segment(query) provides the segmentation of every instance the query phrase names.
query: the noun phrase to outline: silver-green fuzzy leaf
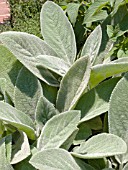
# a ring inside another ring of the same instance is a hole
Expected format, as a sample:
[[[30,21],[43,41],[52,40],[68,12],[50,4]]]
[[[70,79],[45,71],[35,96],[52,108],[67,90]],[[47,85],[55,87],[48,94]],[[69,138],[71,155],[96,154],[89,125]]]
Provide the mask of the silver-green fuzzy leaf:
[[[27,114],[34,120],[35,118],[35,112],[37,104],[39,99],[43,94],[41,85],[38,79],[28,70],[24,67],[23,66],[19,73],[17,79],[14,92],[14,102],[16,109],[17,109]]]
[[[6,91],[13,101],[14,89],[15,85],[18,74],[22,66],[22,65],[15,57],[5,46],[1,45],[0,46],[0,78],[4,78],[6,82]],[[4,91],[5,93],[5,88]]]
[[[42,55],[38,55],[40,56],[36,57],[36,61],[37,60],[39,64],[36,65],[37,69],[38,68],[44,67],[56,73],[61,76],[64,76],[69,69],[70,67],[71,66],[64,61],[64,60],[54,56]]]
[[[74,148],[74,152],[72,152],[72,155],[80,158],[87,159],[101,158],[111,156],[122,154],[126,152],[127,150],[127,146],[125,142],[121,138],[117,136],[112,134],[102,133],[103,134],[99,134],[95,136],[94,136],[85,142],[83,142],[80,146],[75,149]]]
[[[39,70],[36,68],[37,60],[36,62],[36,57],[39,55],[48,55],[57,56],[57,54],[52,50],[50,46],[49,46],[43,41],[39,38],[31,34],[20,32],[8,31],[10,32],[5,32],[0,34],[0,40],[15,56],[22,64],[36,76],[47,83],[48,84],[55,86],[58,86],[58,83],[56,79],[47,69],[43,68],[41,69],[43,70]]]
[[[79,3],[68,3],[66,11],[72,24],[74,25],[72,26],[75,26],[77,15],[78,17],[78,12],[80,5]]]
[[[87,86],[90,76],[91,69],[91,65],[90,61],[88,57],[81,57],[81,58],[77,60],[69,70],[65,76],[63,78],[60,84],[60,88],[58,92],[57,101],[57,106],[56,106],[59,111],[65,111],[73,109],[84,91]]]
[[[40,128],[41,130],[42,128],[47,121],[51,118],[59,113],[55,108],[53,104],[50,102],[44,97],[40,97],[40,98],[37,104],[36,111],[36,121]]]
[[[100,115],[105,112],[108,111],[109,106],[109,102],[110,96],[116,84],[119,80],[121,78],[115,78],[105,81],[89,91],[82,96],[79,100],[75,108],[77,110],[81,110],[81,115],[82,119],[79,121],[82,122],[87,121],[95,117]]]
[[[72,26],[71,25],[63,10],[58,5],[53,2],[49,1],[47,1],[43,6],[41,12],[41,31],[45,41],[54,49],[60,58],[61,58],[68,63],[71,64],[74,62],[76,55],[76,46],[75,37]]]
[[[83,47],[81,54],[81,56],[89,56],[92,63],[93,63],[93,62],[97,56],[98,53],[100,48],[102,37],[102,30],[100,25],[98,26],[94,29],[94,30],[88,37]]]
[[[60,114],[53,117],[48,121],[47,122],[43,128],[39,139],[37,145],[37,146],[39,149],[54,148],[59,148],[71,135],[76,129],[79,121],[80,119],[80,111],[71,110],[73,111],[68,111]]]
[[[5,142],[5,138],[2,138],[0,141],[0,159],[1,157],[0,162],[0,169],[3,170],[14,170],[12,166],[10,164],[6,157],[6,153]]]
[[[111,62],[107,64],[99,64],[97,65],[92,67],[91,75],[90,78],[89,82],[90,88],[92,88],[99,84],[99,83],[107,78],[112,76],[116,74],[121,74],[119,73],[127,72],[128,70],[128,62],[118,62],[118,61],[117,59],[117,63],[113,62]]]
[[[127,144],[128,146],[128,122],[128,110],[127,112],[128,104],[128,72],[117,84],[115,88],[112,93],[110,100],[108,119],[109,125],[109,132],[118,136],[122,138]],[[128,150],[127,153],[121,157],[119,158],[122,163],[126,163],[128,160]]]
[[[0,102],[0,120],[4,121],[12,125],[20,130],[25,131],[23,132],[27,132],[26,133],[30,139],[35,139],[34,123],[32,121],[30,117],[29,117],[24,113],[16,109],[10,105],[6,103],[2,102]]]
[[[15,164],[25,159],[31,154],[30,149],[29,142],[27,136],[24,132],[20,131],[20,135],[16,133],[15,150],[14,148],[12,151],[12,155],[11,164]]]
[[[38,152],[34,155],[33,156],[30,160],[29,162],[36,168],[40,170],[81,170],[81,169],[70,154],[69,152],[63,149],[45,149],[45,150]]]

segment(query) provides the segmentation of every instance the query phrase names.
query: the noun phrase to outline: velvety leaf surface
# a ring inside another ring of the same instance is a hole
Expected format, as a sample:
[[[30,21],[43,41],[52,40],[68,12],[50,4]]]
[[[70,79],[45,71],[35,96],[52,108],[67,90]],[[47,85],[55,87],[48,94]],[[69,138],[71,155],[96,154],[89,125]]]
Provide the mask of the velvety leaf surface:
[[[99,64],[95,66],[92,67],[92,68],[89,84],[91,88],[92,88],[99,84],[99,83],[107,78],[112,76],[116,74],[121,74],[119,73],[127,72],[128,70],[128,62],[125,63],[124,61],[124,63],[122,62],[117,63],[113,62],[108,63],[110,64]]]
[[[40,55],[36,57],[36,61],[37,60],[39,64],[36,65],[37,69],[38,68],[44,67],[56,73],[61,76],[64,76],[69,69],[70,67],[71,66],[64,61],[65,60],[52,56],[44,55]]]
[[[6,90],[8,94],[11,98],[12,99],[13,99],[14,89],[14,88],[18,74],[22,66],[22,65],[8,49],[2,45],[0,45],[0,78],[4,78],[6,81]]]
[[[71,110],[73,111],[68,111],[60,114],[53,117],[48,121],[47,122],[42,130],[40,137],[38,141],[37,147],[40,149],[53,148],[57,148],[61,146],[70,136],[74,131],[75,130],[76,130],[78,123],[80,119],[80,111],[79,111]]]
[[[6,86],[7,82],[5,78],[0,78],[0,93],[4,94],[2,95],[5,96]]]
[[[0,163],[0,169],[3,170],[15,170],[13,168],[8,161],[6,157],[6,153],[5,142],[5,138],[2,138],[0,141],[0,158],[1,156]]]
[[[28,70],[24,67],[23,66],[19,73],[17,79],[14,92],[14,104],[16,108],[17,109],[27,114],[34,120],[35,118],[35,112],[37,104],[39,99],[43,94],[41,85],[38,79]]]
[[[110,99],[109,112],[108,116],[109,126],[109,132],[118,136],[122,138],[127,144],[128,146],[128,134],[127,136],[128,128],[128,116],[127,111],[128,103],[127,98],[128,100],[128,74],[125,74],[125,75],[117,84],[112,94]],[[128,151],[127,154],[123,155],[122,159],[120,156],[120,159],[123,164],[124,163],[128,161]]]
[[[61,149],[46,149],[42,151],[37,153],[30,159],[30,163],[36,168],[40,170],[70,170],[81,170],[81,169],[77,164],[73,158],[70,154],[70,153],[65,150]]]
[[[74,152],[72,152],[72,156],[73,155],[80,158],[87,159],[101,158],[110,156],[122,154],[126,152],[127,150],[127,146],[125,142],[121,138],[117,136],[112,134],[102,133],[103,134],[99,134],[95,136],[94,136],[85,142],[83,142],[80,146],[75,149],[74,148]]]
[[[101,44],[102,36],[102,32],[101,27],[100,25],[96,27],[88,37],[83,47],[81,54],[81,56],[89,56],[92,63],[93,63],[93,62],[95,59],[99,51],[99,49]]]
[[[4,121],[12,125],[20,130],[25,131],[23,132],[27,132],[26,133],[30,139],[35,139],[34,125],[31,119],[31,117],[30,119],[27,115],[20,111],[16,109],[10,105],[6,103],[2,102],[0,102],[0,120]]]
[[[116,84],[119,80],[121,78],[112,78],[114,79],[107,80],[100,84],[96,87],[92,89],[88,92],[83,95],[79,100],[75,108],[77,110],[81,110],[81,114],[82,118],[80,121],[82,122],[87,121],[99,115],[100,115],[105,112],[108,111],[109,102],[110,96]]]
[[[10,134],[11,135],[7,135],[5,138],[5,144],[6,152],[6,156],[9,163],[11,161],[12,149],[12,135]]]
[[[73,141],[75,138],[79,130],[77,127],[74,131],[69,137],[61,146],[61,148],[66,149],[64,150],[69,150],[69,149],[73,143]]]
[[[60,88],[58,92],[57,101],[57,102],[56,106],[59,111],[65,111],[73,109],[84,91],[87,86],[89,80],[91,68],[90,67],[90,61],[88,57],[82,57],[76,61],[63,78],[60,84]]]
[[[73,24],[74,27],[75,25],[76,19],[78,15],[78,12],[80,5],[79,3],[68,3],[66,11],[72,24]]]
[[[31,154],[30,149],[29,142],[27,136],[24,132],[20,131],[20,133],[19,135],[17,131],[13,136],[15,135],[15,144],[13,144],[14,148],[13,146],[12,155],[11,164],[15,164],[23,160],[29,156]]]
[[[36,113],[36,121],[40,127],[42,130],[42,128],[47,121],[51,118],[59,113],[55,108],[53,104],[46,99],[45,97],[41,97],[38,102],[37,104]]]
[[[61,58],[68,63],[71,64],[74,62],[76,55],[76,46],[75,37],[72,26],[71,25],[69,21],[61,7],[60,7],[56,4],[53,2],[47,1],[43,6],[41,12],[41,20],[40,18],[41,24],[41,31],[45,41],[54,49],[60,58]]]
[[[56,53],[43,41],[39,38],[33,35],[26,33],[20,32],[16,32],[8,31],[10,32],[5,32],[0,34],[0,40],[15,56],[23,65],[35,75],[42,80],[49,84],[54,86],[58,86],[58,83],[55,77],[46,69],[42,68],[42,70],[38,70],[36,67],[37,61],[36,62],[36,57],[39,55],[49,55],[56,56]]]
[[[38,170],[30,164],[29,161],[31,159],[32,155],[33,155],[38,151],[37,148],[36,148],[31,145],[30,148],[31,146],[31,155],[22,161],[14,165],[13,165],[15,170]]]

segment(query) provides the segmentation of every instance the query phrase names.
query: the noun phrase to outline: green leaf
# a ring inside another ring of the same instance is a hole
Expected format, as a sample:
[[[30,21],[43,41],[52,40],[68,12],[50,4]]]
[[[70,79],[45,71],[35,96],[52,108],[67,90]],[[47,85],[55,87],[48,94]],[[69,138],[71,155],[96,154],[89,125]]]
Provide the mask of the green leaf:
[[[82,170],[97,170],[95,169],[90,165],[86,163],[81,159],[77,158],[74,158],[77,164],[78,164],[81,169]]]
[[[36,168],[40,170],[49,170],[47,169],[52,170],[81,170],[81,169],[77,164],[73,158],[70,154],[70,153],[63,149],[46,149],[37,153],[31,158],[29,162]]]
[[[57,101],[57,102],[56,106],[59,111],[65,111],[73,109],[84,91],[87,86],[89,80],[90,74],[91,68],[90,70],[91,65],[90,61],[88,57],[82,57],[76,61],[63,78],[60,84],[60,88],[58,92]]]
[[[0,78],[4,78],[6,82],[6,91],[11,98],[12,100],[13,98],[14,92],[14,88],[18,74],[22,66],[18,60],[17,62],[17,60],[13,54],[5,47],[2,45],[0,45]],[[3,94],[5,90],[5,86],[4,89],[0,89],[3,91]]]
[[[47,121],[51,118],[59,113],[55,108],[53,104],[46,99],[45,97],[41,97],[38,102],[37,104],[36,113],[36,121],[40,127],[41,130],[42,128]]]
[[[48,69],[56,73],[61,76],[64,76],[69,69],[70,67],[71,66],[67,64],[64,60],[53,56],[44,55],[40,55],[36,57],[36,61],[37,60],[39,64],[36,65],[37,68],[41,68],[43,67]]]
[[[43,90],[43,96],[48,100],[55,105],[56,101],[57,91],[58,93],[58,88],[56,87],[50,86],[47,84],[43,82],[41,82],[41,83]]]
[[[15,164],[23,160],[28,157],[31,153],[30,152],[30,148],[28,139],[26,134],[25,133],[20,131],[19,133],[17,132],[12,135],[14,136],[15,134],[15,140],[13,145],[12,154],[11,164]]]
[[[90,78],[89,82],[90,88],[92,88],[99,84],[99,83],[107,78],[112,76],[116,74],[121,74],[119,73],[127,72],[128,70],[128,62],[118,62],[118,59],[117,61],[116,59],[117,63],[113,62],[111,62],[107,64],[99,64],[97,65],[92,67],[91,75]]]
[[[57,148],[61,146],[70,136],[76,129],[79,121],[80,119],[80,111],[76,111],[72,110],[73,111],[68,111],[60,114],[53,117],[48,121],[47,122],[43,128],[39,139],[37,145],[38,148],[40,149],[53,148]]]
[[[5,141],[6,153],[7,159],[9,163],[11,161],[12,149],[12,135],[10,135],[12,134],[8,135],[5,137]]]
[[[109,132],[118,136],[122,138],[127,144],[128,146],[128,133],[127,135],[128,129],[128,125],[127,120],[128,122],[127,114],[127,110],[128,104],[127,100],[128,96],[128,90],[127,92],[128,86],[128,74],[126,74],[117,84],[112,94],[110,99],[109,112],[108,116],[109,128]],[[126,154],[121,157],[123,158],[119,158],[122,163],[126,163],[128,160],[128,151]]]
[[[128,163],[124,166],[123,170],[127,170],[128,168]]]
[[[3,95],[5,97],[6,86],[7,82],[5,78],[0,78],[0,91]]]
[[[30,157],[29,155],[29,157],[22,161],[14,165],[13,165],[15,170],[38,170],[36,169],[29,163]]]
[[[97,12],[90,18],[90,21],[88,19],[87,22],[97,22],[98,22],[103,20],[107,18],[108,14],[107,11],[103,10],[101,10]]]
[[[75,131],[74,129],[74,131],[69,137],[61,146],[61,148],[66,149],[64,150],[69,150],[69,149],[73,143],[73,141],[75,138],[79,130],[77,127]]]
[[[6,157],[6,153],[5,142],[5,138],[2,138],[0,141],[0,158],[1,156],[0,163],[0,169],[3,170],[15,170],[13,168],[8,161]]]
[[[93,130],[101,130],[103,126],[102,124],[102,120],[101,120],[100,116],[98,116],[94,118],[89,120],[90,121],[86,121],[86,124]]]
[[[80,5],[79,3],[68,3],[66,11],[68,15],[70,20],[74,27],[78,14],[78,12]]]
[[[0,120],[4,121],[12,125],[20,130],[25,131],[23,132],[27,132],[26,133],[30,139],[35,139],[35,136],[34,125],[30,117],[27,116],[27,115],[20,111],[15,109],[15,108],[10,105],[6,103],[0,102]]]
[[[114,42],[110,39],[109,38],[107,34],[107,25],[111,25],[114,26],[121,22],[122,18],[126,15],[127,11],[127,8],[125,3],[124,0],[115,0],[114,4],[115,6],[114,10],[113,10],[103,22],[101,25],[102,29],[102,41],[101,45],[97,59],[94,64],[99,64],[103,63],[104,59],[108,53],[109,53],[112,48],[114,44]],[[120,2],[123,1],[123,3]]]
[[[110,96],[116,84],[119,80],[119,78],[115,78],[105,81],[89,91],[82,96],[79,100],[75,108],[77,110],[81,110],[81,115],[82,119],[79,121],[82,122],[87,121],[104,113],[109,110],[108,109],[108,108]]]
[[[106,169],[101,169],[104,170],[115,170],[112,168],[104,168]]]
[[[101,158],[99,159],[90,159],[89,158],[88,163],[92,166],[97,170],[102,170],[109,165],[107,165],[107,160],[106,162],[105,158]]]
[[[50,1],[47,1],[43,6],[41,12],[41,31],[45,41],[55,50],[59,57],[71,65],[74,61],[76,56],[76,48],[75,37],[72,26],[71,25],[69,21],[61,7],[60,7],[56,4]]]
[[[56,56],[56,53],[52,50],[50,46],[49,46],[43,41],[37,37],[33,35],[21,32],[13,32],[9,31],[11,32],[5,32],[0,34],[0,40],[15,56],[22,64],[36,76],[45,82],[49,84],[54,86],[58,86],[58,83],[56,79],[47,69],[43,68],[41,69],[43,70],[39,70],[36,68],[37,60],[36,62],[36,57],[39,55],[49,55]]]
[[[90,128],[86,123],[83,123],[78,126],[79,130],[74,141],[73,142],[74,145],[76,145],[80,144],[85,141],[88,137],[92,135],[92,132]]]
[[[36,106],[40,97],[41,96],[43,95],[42,88],[40,83],[36,77],[28,70],[24,67],[23,66],[19,73],[17,79],[14,92],[14,104],[16,108],[17,109],[27,114],[34,120],[35,118],[35,114]]]
[[[13,166],[15,170],[38,170],[34,168],[29,162],[29,161],[32,156],[33,155],[38,151],[37,148],[36,148],[31,145],[30,148],[31,146],[31,155],[22,161],[14,165]]]
[[[125,142],[121,138],[117,136],[112,134],[102,133],[103,134],[99,134],[95,136],[94,136],[85,142],[83,142],[80,146],[73,150],[75,151],[71,153],[73,154],[71,155],[84,159],[88,159],[101,158],[111,156],[122,154],[126,152],[127,150],[127,146]]]
[[[93,63],[93,62],[97,56],[97,54],[98,54],[101,43],[102,37],[102,32],[100,24],[99,26],[97,26],[94,30],[88,37],[83,47],[81,54],[81,56],[89,56],[92,63]]]
[[[128,13],[126,13],[126,14],[122,20],[122,21],[117,24],[115,30],[116,28],[116,32],[114,36],[118,37],[122,35],[126,32],[128,32],[128,22],[127,17],[128,19]]]
[[[101,13],[100,14],[101,9],[107,5],[109,1],[103,0],[98,0],[94,2],[88,9],[85,14],[84,21],[83,23],[86,24],[84,23],[88,23],[92,22],[105,19],[107,16],[107,12],[105,15],[105,12]],[[96,16],[99,12],[100,13],[99,16],[99,18],[98,16],[96,21],[95,17],[95,14]]]

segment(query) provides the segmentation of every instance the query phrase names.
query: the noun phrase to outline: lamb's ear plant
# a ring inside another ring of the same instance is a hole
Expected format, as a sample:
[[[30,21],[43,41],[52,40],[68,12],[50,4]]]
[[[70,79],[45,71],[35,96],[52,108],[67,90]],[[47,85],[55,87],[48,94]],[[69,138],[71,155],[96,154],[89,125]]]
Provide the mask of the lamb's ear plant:
[[[121,9],[125,9],[126,3],[122,1],[118,4],[113,5],[112,1],[106,1],[102,0],[91,4],[85,13],[84,24],[88,24],[88,22],[104,21],[94,28],[94,29],[88,37],[81,51],[77,53],[77,45],[73,28],[62,8],[53,2],[48,1],[43,5],[40,16],[41,27],[41,31],[44,41],[33,35],[21,32],[4,32],[0,34],[0,128],[0,169],[5,170],[50,170],[115,170],[126,170],[128,166],[128,138],[127,134],[128,130],[127,112],[128,108],[128,96],[127,92],[128,84],[128,60],[127,56],[118,60],[117,53],[113,56],[114,49],[119,41],[118,38],[123,38],[128,30],[126,27],[122,30],[117,23],[117,16],[121,15],[122,20],[119,20],[119,25],[127,14],[124,10],[121,14]],[[74,27],[75,26],[76,16],[80,5],[76,5],[70,4],[67,9],[67,13]],[[110,35],[110,23],[114,23],[113,31],[116,25],[120,29],[113,39]],[[71,8],[77,9],[74,18],[71,18]],[[113,9],[109,14],[101,7],[108,7]],[[104,37],[107,37],[104,42]]]

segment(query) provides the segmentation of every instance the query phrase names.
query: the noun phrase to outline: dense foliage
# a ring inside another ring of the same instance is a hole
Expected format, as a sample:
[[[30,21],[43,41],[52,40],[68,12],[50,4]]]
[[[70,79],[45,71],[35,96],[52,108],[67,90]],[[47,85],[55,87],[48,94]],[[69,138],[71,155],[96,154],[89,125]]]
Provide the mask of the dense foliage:
[[[0,126],[0,154],[1,158],[0,163],[0,169],[5,170],[76,170],[127,170],[128,166],[128,152],[127,148],[128,142],[128,118],[127,114],[128,104],[128,45],[127,33],[128,29],[127,18],[128,14],[127,1],[119,0],[101,0],[92,2],[77,1],[71,3],[65,2],[58,2],[60,6],[51,1],[45,2],[41,10],[40,18],[41,32],[43,40],[34,35],[23,32],[18,32],[12,31],[0,33]]]
[[[9,0],[10,7],[11,11],[11,17],[10,21],[5,22],[5,23],[6,24],[0,25],[0,32],[5,31],[13,30],[14,31],[20,31],[25,32],[32,33],[37,36],[41,37],[40,30],[40,24],[39,20],[40,16],[40,12],[43,2],[40,0]]]

